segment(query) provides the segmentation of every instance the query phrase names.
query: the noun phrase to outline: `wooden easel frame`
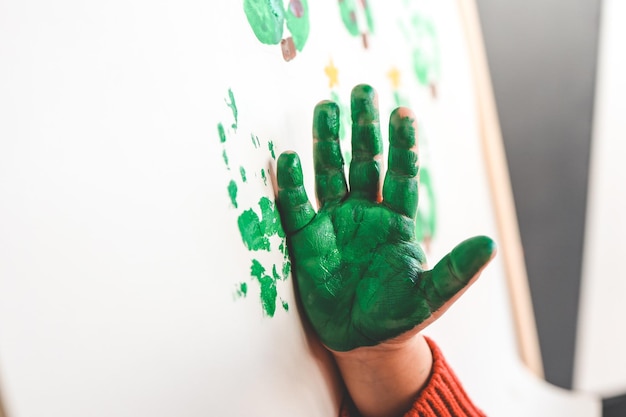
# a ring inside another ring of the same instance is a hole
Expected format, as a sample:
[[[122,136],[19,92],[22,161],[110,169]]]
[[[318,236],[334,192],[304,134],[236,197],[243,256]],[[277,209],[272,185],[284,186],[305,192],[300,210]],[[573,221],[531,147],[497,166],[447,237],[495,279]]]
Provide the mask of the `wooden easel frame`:
[[[508,285],[518,349],[522,361],[532,373],[544,379],[543,367],[523,252],[507,163],[484,43],[478,12],[475,0],[458,0],[458,5],[462,19],[469,52],[478,110],[480,134],[489,182],[500,240],[499,251],[504,260],[504,266]]]

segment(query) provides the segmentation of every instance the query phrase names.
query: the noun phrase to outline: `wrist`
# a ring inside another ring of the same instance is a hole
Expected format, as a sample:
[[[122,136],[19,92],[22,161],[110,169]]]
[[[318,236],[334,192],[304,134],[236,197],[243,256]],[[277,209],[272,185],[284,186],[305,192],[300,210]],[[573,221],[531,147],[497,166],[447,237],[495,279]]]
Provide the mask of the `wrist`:
[[[370,347],[363,347],[345,352],[332,351],[352,400],[363,417],[394,416],[401,416],[409,410],[414,400],[420,391],[427,383],[432,369],[433,359],[432,353],[428,344],[424,337],[420,333],[413,335],[407,335]]]

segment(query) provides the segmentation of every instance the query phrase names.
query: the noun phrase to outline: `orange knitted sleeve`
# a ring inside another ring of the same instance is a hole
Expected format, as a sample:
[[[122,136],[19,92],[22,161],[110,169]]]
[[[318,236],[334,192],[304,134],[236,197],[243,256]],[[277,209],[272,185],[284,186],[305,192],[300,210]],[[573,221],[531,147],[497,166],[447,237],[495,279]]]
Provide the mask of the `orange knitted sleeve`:
[[[419,392],[411,409],[403,417],[485,417],[484,413],[477,408],[468,397],[460,382],[446,361],[437,345],[431,339],[426,338],[433,355],[433,365],[430,377],[425,387]],[[349,397],[342,407],[339,417],[360,417],[358,412]]]

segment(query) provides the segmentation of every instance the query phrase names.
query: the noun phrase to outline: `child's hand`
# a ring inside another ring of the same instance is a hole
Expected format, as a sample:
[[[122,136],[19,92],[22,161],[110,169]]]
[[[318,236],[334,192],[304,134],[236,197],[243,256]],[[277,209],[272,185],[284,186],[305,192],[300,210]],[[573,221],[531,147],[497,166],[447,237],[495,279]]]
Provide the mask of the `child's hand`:
[[[408,109],[400,108],[393,112],[390,119],[388,168],[380,198],[380,183],[382,148],[376,93],[369,85],[359,85],[352,90],[352,161],[350,165],[349,190],[346,182],[339,142],[339,109],[333,102],[322,102],[316,106],[313,125],[316,192],[320,208],[316,214],[306,195],[299,157],[294,153],[283,153],[278,160],[278,201],[283,226],[288,236],[289,248],[298,289],[306,314],[324,344],[333,351],[346,351],[395,339],[402,340],[420,331],[442,314],[475,279],[495,254],[495,244],[490,238],[482,236],[471,238],[458,245],[431,270],[425,270],[425,256],[415,239],[415,218],[418,200],[418,162],[415,117]]]

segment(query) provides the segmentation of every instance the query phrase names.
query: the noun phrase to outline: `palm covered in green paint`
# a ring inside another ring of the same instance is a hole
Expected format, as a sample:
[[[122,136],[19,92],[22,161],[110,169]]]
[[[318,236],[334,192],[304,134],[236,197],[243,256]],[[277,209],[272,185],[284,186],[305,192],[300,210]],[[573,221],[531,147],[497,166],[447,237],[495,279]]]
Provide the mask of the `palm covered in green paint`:
[[[320,209],[316,214],[304,190],[300,161],[296,153],[283,153],[278,160],[278,199],[283,227],[287,233],[292,264],[303,306],[310,321],[324,344],[335,351],[346,351],[363,346],[372,346],[409,332],[418,332],[445,311],[449,306],[478,275],[495,253],[495,245],[491,239],[481,236],[470,239],[460,244],[431,270],[425,270],[425,257],[415,238],[415,216],[417,208],[417,181],[418,165],[414,117],[408,109],[400,108],[392,113],[390,121],[389,166],[380,196],[380,183],[382,144],[379,125],[376,94],[370,86],[361,85],[354,88],[352,94],[352,160],[350,166],[350,191],[346,183],[338,137],[339,125],[339,109],[333,102],[321,102],[315,109],[313,129],[316,188]]]

